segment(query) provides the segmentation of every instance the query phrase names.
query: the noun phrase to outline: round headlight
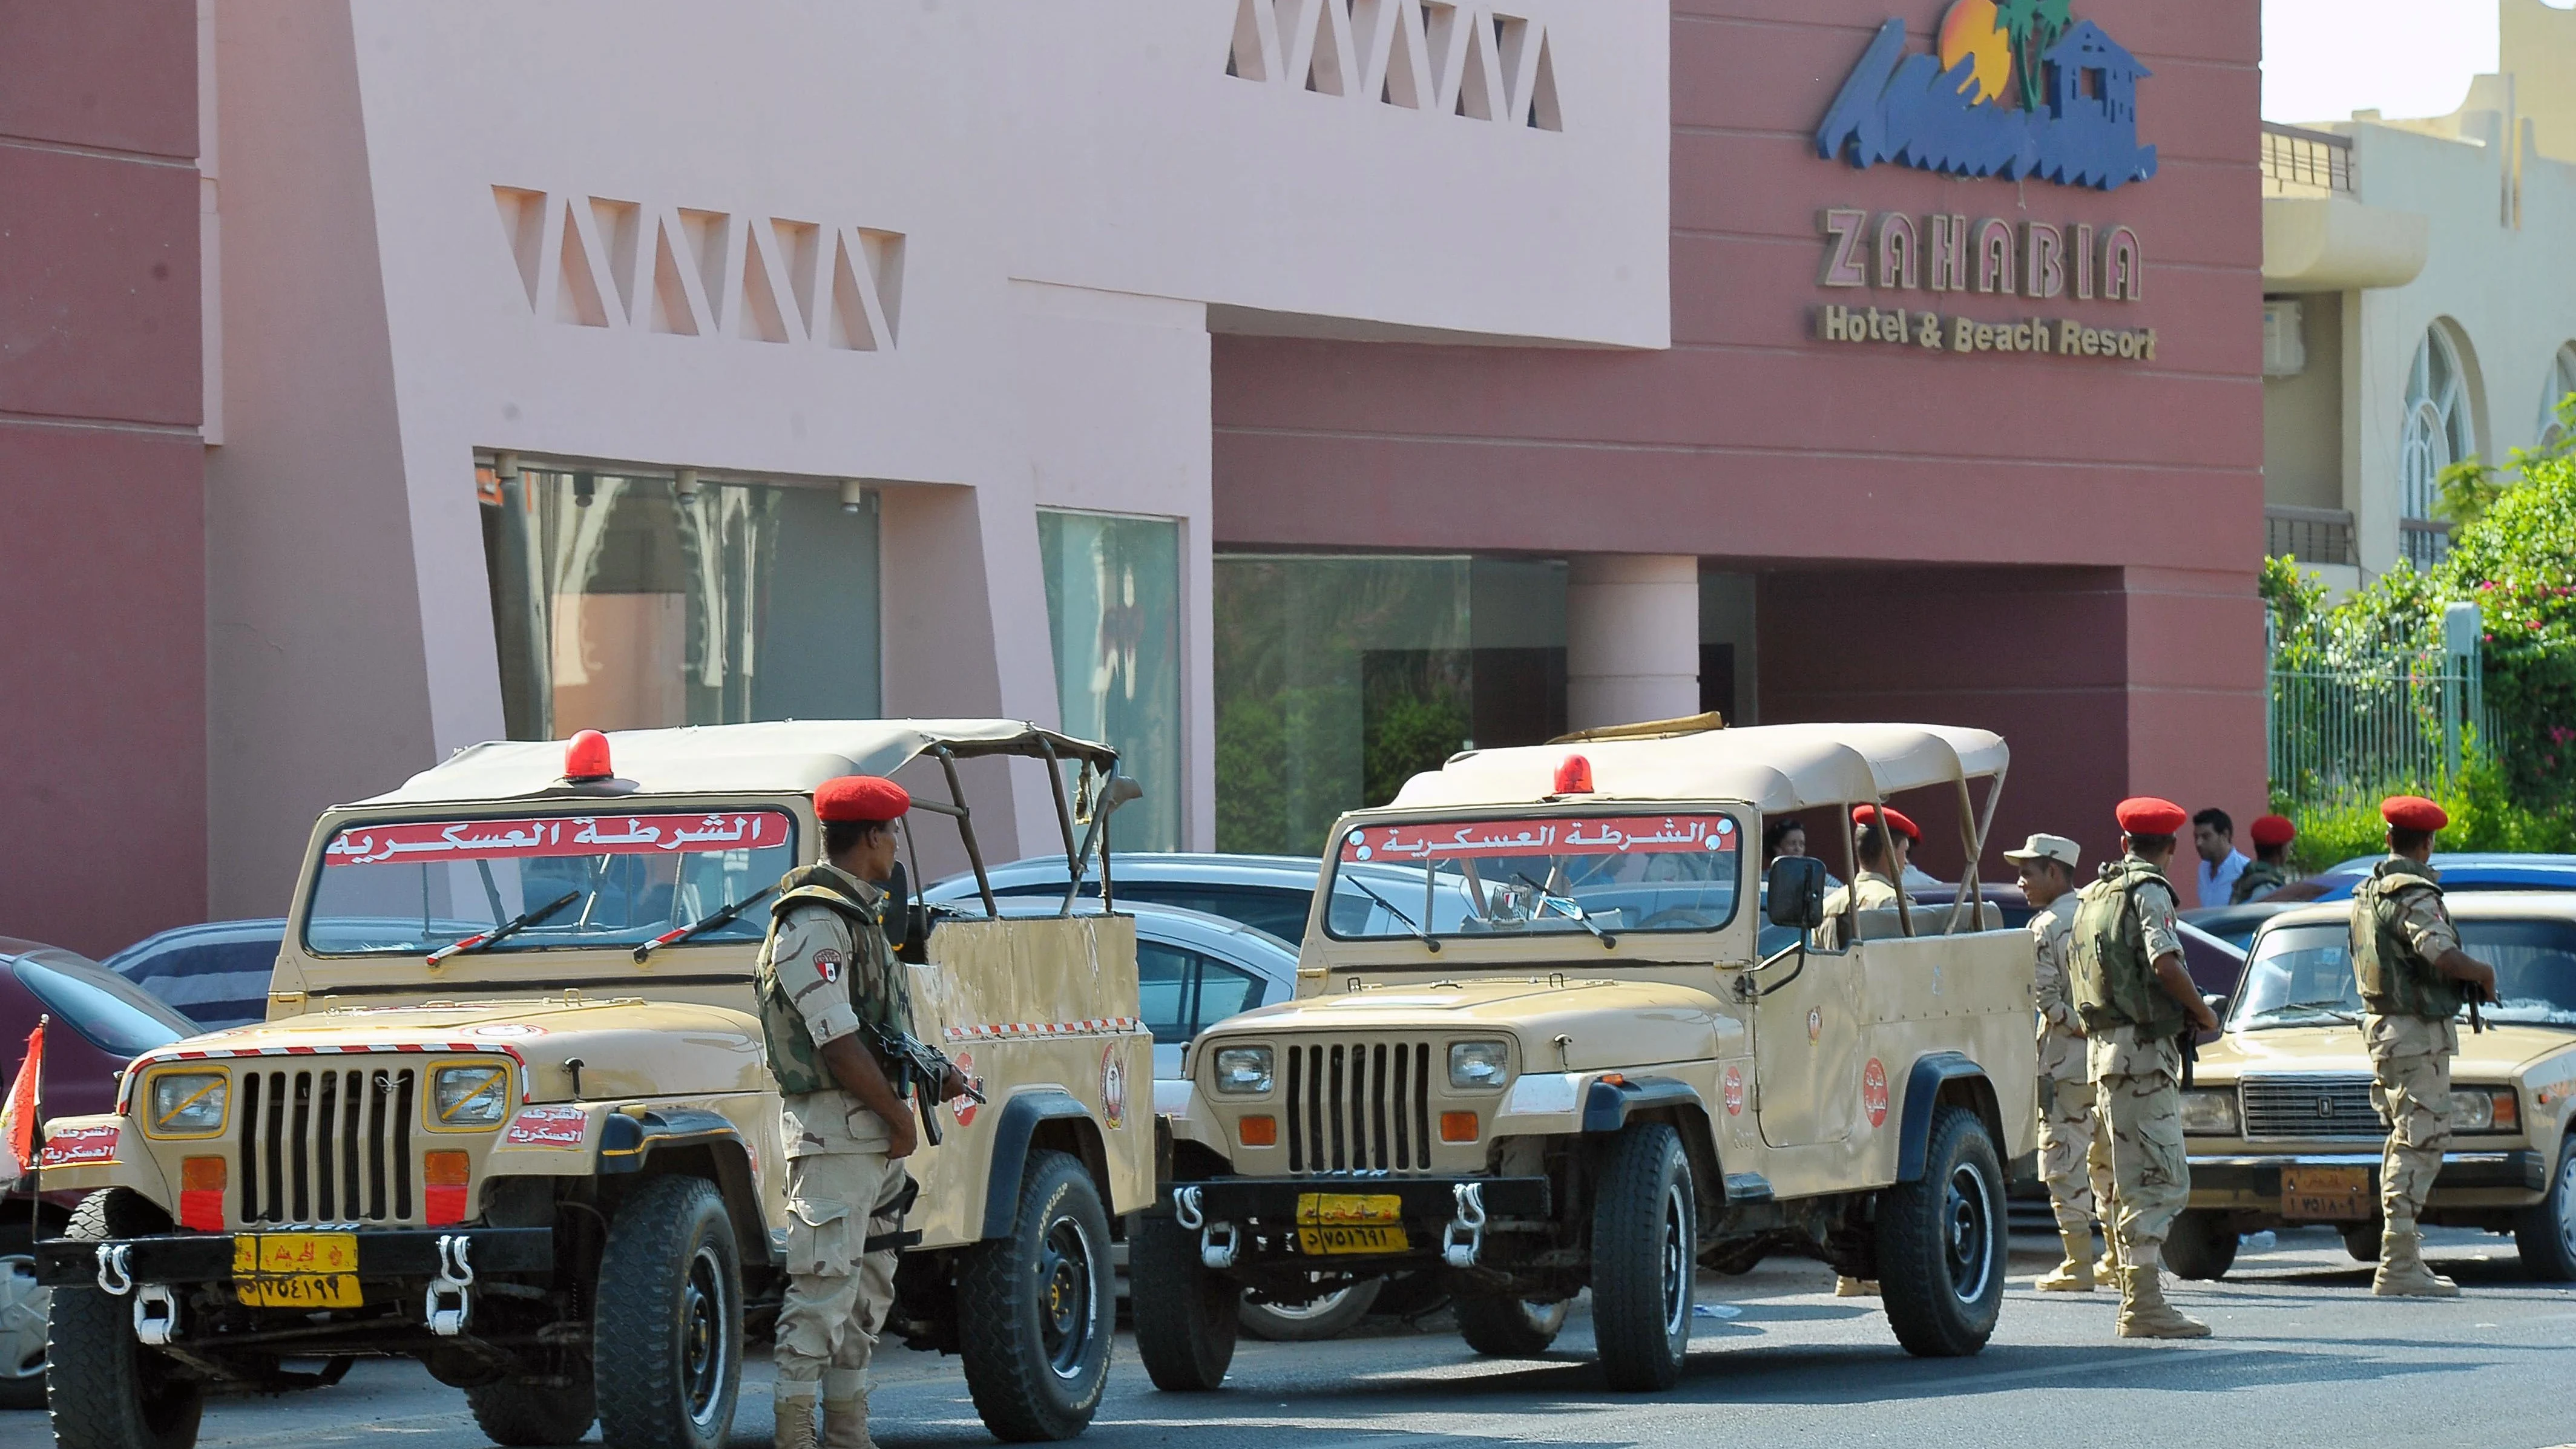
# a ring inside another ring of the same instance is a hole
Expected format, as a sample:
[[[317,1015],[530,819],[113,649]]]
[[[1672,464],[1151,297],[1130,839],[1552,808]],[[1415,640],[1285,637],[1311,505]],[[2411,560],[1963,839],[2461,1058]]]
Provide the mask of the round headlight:
[[[457,1129],[497,1126],[509,1110],[509,1072],[498,1064],[471,1064],[442,1067],[434,1074],[431,1107],[433,1126]]]
[[[148,1134],[158,1137],[185,1137],[210,1136],[222,1131],[227,1115],[229,1077],[221,1072],[169,1072],[151,1078],[146,1123]]]
[[[1449,1047],[1448,1072],[1451,1088],[1465,1090],[1498,1088],[1504,1083],[1508,1070],[1509,1053],[1507,1043],[1500,1041],[1455,1042]]]
[[[1269,1092],[1273,1086],[1275,1057],[1272,1047],[1266,1046],[1223,1047],[1215,1055],[1215,1089],[1220,1093],[1230,1095],[1256,1095]]]

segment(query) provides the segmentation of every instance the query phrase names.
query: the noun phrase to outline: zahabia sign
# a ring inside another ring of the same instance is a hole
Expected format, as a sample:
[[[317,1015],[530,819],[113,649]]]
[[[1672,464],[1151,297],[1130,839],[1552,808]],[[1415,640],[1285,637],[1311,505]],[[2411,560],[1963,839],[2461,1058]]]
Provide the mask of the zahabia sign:
[[[2070,17],[2068,0],[1955,0],[1942,19],[1933,53],[1907,53],[1904,20],[1887,19],[1841,88],[1814,137],[1819,155],[1865,168],[1883,161],[1966,177],[2027,178],[2109,191],[2156,174],[2156,149],[2136,143],[2137,82],[2151,73],[2099,25]]]

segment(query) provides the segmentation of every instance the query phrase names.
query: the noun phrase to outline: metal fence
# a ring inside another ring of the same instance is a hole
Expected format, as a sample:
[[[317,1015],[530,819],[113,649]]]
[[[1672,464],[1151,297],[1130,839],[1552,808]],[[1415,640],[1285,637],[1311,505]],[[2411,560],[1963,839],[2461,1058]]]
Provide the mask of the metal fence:
[[[2353,140],[2349,136],[2265,122],[2262,126],[2261,168],[2265,196],[2326,196],[2354,194]]]
[[[2323,804],[2431,787],[2460,774],[2465,750],[2496,740],[2495,721],[2484,705],[2477,614],[2473,606],[2456,606],[2467,613],[2419,636],[2356,640],[2315,625],[2288,639],[2272,637],[2267,698],[2270,777],[2274,791],[2302,804]]]

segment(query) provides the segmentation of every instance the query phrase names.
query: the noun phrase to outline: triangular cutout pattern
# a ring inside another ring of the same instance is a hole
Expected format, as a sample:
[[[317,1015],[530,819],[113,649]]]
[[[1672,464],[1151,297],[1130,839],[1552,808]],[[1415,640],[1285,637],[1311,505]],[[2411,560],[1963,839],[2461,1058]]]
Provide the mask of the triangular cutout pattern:
[[[902,234],[861,228],[858,233],[866,259],[884,345],[890,348],[896,345],[899,336],[906,240]]]
[[[1348,89],[1344,67],[1344,49],[1335,21],[1348,24],[1347,0],[1305,0],[1311,8],[1310,58],[1304,82],[1306,91],[1336,96],[1344,95]]]
[[[631,320],[635,315],[635,289],[638,233],[641,208],[637,203],[591,197],[589,202],[596,235],[604,250],[621,317]]]
[[[682,262],[674,248],[686,243],[675,243],[670,223],[656,224],[648,325],[650,331],[673,335],[696,336],[701,334],[696,305],[692,301]]]
[[[1467,22],[1467,42],[1461,56],[1461,72],[1454,114],[1472,119],[1493,120],[1498,113],[1498,100],[1491,82],[1494,72],[1493,35],[1485,16],[1478,13]]]
[[[789,287],[798,316],[799,330],[810,336],[815,319],[815,295],[820,255],[821,228],[815,224],[773,218],[770,223],[782,269],[787,275]]]
[[[585,326],[606,328],[609,324],[597,277],[591,266],[580,223],[570,202],[563,208],[556,303],[556,321]]]
[[[1237,0],[1225,74],[1320,94],[1541,130],[1562,131],[1563,121],[1550,38],[1542,22],[1459,0]]]
[[[1528,124],[1533,128],[1556,132],[1563,131],[1563,122],[1552,58],[1552,47],[1549,38],[1541,35]]]
[[[824,341],[828,347],[845,350],[874,351],[878,346],[865,297],[867,269],[864,256],[853,258],[849,234],[836,238],[830,288],[830,307],[824,319]]]
[[[1272,69],[1267,61],[1261,21],[1269,16],[1270,0],[1238,0],[1237,14],[1228,57],[1227,74],[1254,81],[1268,81]]]
[[[743,246],[744,257],[736,320],[736,335],[752,340],[782,344],[790,340],[785,319],[779,307],[777,292],[764,252],[755,239],[747,236]]]
[[[514,265],[520,277],[529,307],[534,310],[538,299],[546,198],[545,193],[496,186],[492,188],[504,235]]]
[[[1380,23],[1385,27],[1385,58],[1381,67],[1380,102],[1417,111],[1425,104],[1424,85],[1427,73],[1422,63],[1422,10],[1416,0],[1377,0],[1389,13]]]

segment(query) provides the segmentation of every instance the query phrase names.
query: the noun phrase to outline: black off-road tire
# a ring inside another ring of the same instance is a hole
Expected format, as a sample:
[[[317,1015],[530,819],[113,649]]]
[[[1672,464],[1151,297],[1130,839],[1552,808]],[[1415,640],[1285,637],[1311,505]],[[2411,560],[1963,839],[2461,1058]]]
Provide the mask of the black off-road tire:
[[[1565,1300],[1549,1304],[1533,1303],[1509,1296],[1459,1293],[1452,1301],[1462,1337],[1470,1348],[1481,1355],[1503,1358],[1536,1358],[1547,1352],[1560,1332],[1570,1308]]]
[[[174,1360],[141,1346],[133,1334],[131,1296],[110,1296],[91,1282],[57,1288],[51,1298],[47,1369],[56,1449],[188,1449],[196,1443],[204,1398],[203,1384]],[[78,1207],[64,1236],[89,1240],[119,1239],[171,1231],[167,1216],[128,1188],[108,1188],[92,1194]]]
[[[34,1245],[37,1230],[21,1212],[12,1210],[0,1228],[0,1410],[31,1410],[45,1407],[45,1305],[50,1293],[34,1282]]]
[[[724,1449],[738,1402],[743,1348],[740,1253],[730,1216],[716,1186],[700,1178],[666,1175],[641,1182],[614,1214],[602,1249],[592,1345],[595,1399],[603,1442],[621,1449]]]
[[[1334,1339],[1358,1324],[1371,1312],[1385,1280],[1369,1279],[1350,1284],[1310,1304],[1291,1306],[1270,1304],[1248,1294],[1237,1313],[1243,1331],[1263,1340],[1277,1342],[1310,1342]]]
[[[1096,1188],[1080,1161],[1062,1152],[1038,1149],[1026,1162],[1010,1234],[980,1244],[962,1256],[957,1277],[962,1366],[979,1415],[990,1432],[1007,1443],[1072,1439],[1087,1427],[1103,1395],[1113,1341],[1115,1306],[1108,1221]]]
[[[2221,1280],[2233,1265],[2241,1239],[2227,1215],[2197,1210],[2186,1210],[2178,1214],[2163,1249],[2163,1263],[2179,1277],[2197,1281]]]
[[[1667,1390],[1679,1380],[1691,1330],[1697,1250],[1696,1196],[1690,1166],[1679,1134],[1668,1123],[1629,1124],[1611,1141],[1594,1186],[1592,1312],[1596,1343],[1605,1380],[1614,1390],[1633,1391]]]
[[[2376,1264],[2380,1258],[2384,1233],[2382,1219],[2374,1218],[2363,1222],[2339,1224],[2338,1231],[2348,1256],[2361,1263]]]
[[[564,1361],[573,1385],[559,1388],[508,1380],[465,1390],[477,1426],[496,1444],[511,1449],[537,1449],[541,1446],[571,1445],[581,1441],[596,1418],[597,1399],[593,1365],[588,1356],[572,1355]]]
[[[2514,1227],[2517,1250],[2526,1272],[2535,1280],[2551,1282],[2576,1281],[2576,1145],[2562,1144],[2544,1200],[2518,1213]]]
[[[1129,1253],[1130,1301],[1137,1348],[1152,1383],[1165,1392],[1205,1392],[1219,1388],[1236,1349],[1243,1293],[1239,1285],[1207,1269],[1200,1260],[1198,1234],[1182,1227],[1167,1213],[1136,1218]]]
[[[1998,1322],[2008,1265],[2005,1178],[1992,1137],[1977,1112],[1945,1104],[1934,1109],[1922,1178],[1886,1189],[1879,1201],[1877,1256],[1882,1300],[1891,1328],[1909,1353],[1929,1357],[1967,1356],[1981,1351]]]

